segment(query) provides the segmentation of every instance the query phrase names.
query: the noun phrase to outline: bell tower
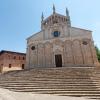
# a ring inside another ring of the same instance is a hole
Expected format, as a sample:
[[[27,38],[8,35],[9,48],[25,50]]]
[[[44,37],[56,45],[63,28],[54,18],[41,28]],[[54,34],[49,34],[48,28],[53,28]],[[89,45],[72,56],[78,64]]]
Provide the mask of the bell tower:
[[[44,32],[44,39],[51,39],[60,37],[64,38],[62,37],[66,37],[70,36],[70,31],[71,23],[68,9],[66,7],[66,15],[62,15],[56,12],[56,9],[54,4],[53,7],[53,11],[52,16],[51,14],[48,18],[44,19],[44,16],[42,12],[41,21],[41,28]]]

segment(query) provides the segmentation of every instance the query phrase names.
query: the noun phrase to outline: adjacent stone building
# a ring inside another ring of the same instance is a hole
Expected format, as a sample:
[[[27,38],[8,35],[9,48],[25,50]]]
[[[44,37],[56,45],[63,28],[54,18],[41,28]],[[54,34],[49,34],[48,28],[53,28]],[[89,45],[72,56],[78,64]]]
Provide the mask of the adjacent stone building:
[[[24,69],[26,61],[26,54],[24,53],[15,52],[2,50],[0,53],[0,72],[4,72],[14,70],[20,70]]]
[[[98,64],[98,62],[95,49],[94,46],[94,44],[92,36],[92,31],[85,29],[78,28],[76,27],[72,27],[71,24],[69,13],[68,9],[66,9],[66,16],[56,13],[55,7],[53,5],[53,14],[48,17],[49,18],[44,19],[43,13],[42,16],[41,27],[41,31],[31,36],[27,39],[27,47],[26,64],[26,68],[45,67],[62,67],[81,66],[79,67],[88,66],[93,66]]]

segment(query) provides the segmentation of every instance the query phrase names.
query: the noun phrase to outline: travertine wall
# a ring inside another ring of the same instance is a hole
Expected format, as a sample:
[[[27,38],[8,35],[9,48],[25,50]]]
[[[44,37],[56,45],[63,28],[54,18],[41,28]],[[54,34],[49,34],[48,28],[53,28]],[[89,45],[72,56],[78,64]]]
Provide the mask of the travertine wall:
[[[27,62],[31,62],[26,64],[29,64],[26,66],[31,66],[32,68],[37,67],[56,67],[55,60],[55,55],[57,54],[61,54],[62,56],[62,66],[64,67],[71,66],[69,65],[74,66],[92,66],[97,64],[98,62],[97,57],[96,55],[94,46],[92,40],[88,39],[81,40],[77,39],[73,40],[57,39],[53,39],[55,40],[50,40],[43,42],[45,41],[40,41],[40,43],[36,43],[31,45],[29,46],[27,51],[28,55],[27,58],[28,56]],[[30,49],[32,45],[35,45],[37,49],[33,50]],[[86,44],[83,43],[85,42]]]
[[[27,47],[26,64],[26,68],[43,67],[55,67],[57,66],[56,63],[55,55],[60,55],[62,59],[62,65],[63,67],[72,66],[93,66],[98,64],[98,62],[94,45],[92,37],[92,32],[89,30],[73,27],[71,27],[71,24],[70,17],[67,12],[67,16],[64,16],[57,13],[53,13],[53,14],[44,20],[42,16],[41,26],[41,30],[40,32],[33,35],[27,39]],[[57,36],[54,36],[54,32],[58,32],[61,33]],[[32,50],[32,46],[36,47],[34,48],[36,49]]]

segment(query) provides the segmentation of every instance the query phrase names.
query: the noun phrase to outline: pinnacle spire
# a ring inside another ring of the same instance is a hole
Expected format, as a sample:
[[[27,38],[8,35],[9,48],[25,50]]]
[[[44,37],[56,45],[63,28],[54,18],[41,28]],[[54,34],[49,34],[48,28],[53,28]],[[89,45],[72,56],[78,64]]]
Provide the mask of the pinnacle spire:
[[[55,6],[53,3],[53,15],[56,11]]]
[[[71,26],[71,22],[69,12],[68,8],[66,8],[66,13],[67,21],[70,28]]]
[[[67,7],[66,10],[66,16],[69,16],[69,12]]]
[[[45,20],[44,19],[44,15],[42,11],[41,21]]]

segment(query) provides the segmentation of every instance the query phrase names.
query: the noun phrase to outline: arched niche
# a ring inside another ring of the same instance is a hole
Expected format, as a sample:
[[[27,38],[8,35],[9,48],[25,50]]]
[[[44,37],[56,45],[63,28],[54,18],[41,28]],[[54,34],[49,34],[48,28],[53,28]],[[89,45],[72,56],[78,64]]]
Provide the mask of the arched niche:
[[[87,64],[93,64],[92,53],[91,47],[90,44],[91,40],[89,39],[84,39],[81,41],[82,45],[81,44],[82,48],[84,59],[84,63]]]
[[[58,45],[63,47],[64,46],[64,42],[62,40],[58,39],[54,40],[53,43],[54,45]]]
[[[68,40],[67,39],[64,43],[64,52],[65,58],[65,62],[66,66],[68,64],[73,64],[74,63],[73,58],[72,43],[72,41]]]
[[[94,45],[94,41],[91,40],[90,42],[90,46],[92,54],[93,64],[98,65],[99,61],[98,63],[98,60],[95,47]]]
[[[47,42],[43,45],[45,46],[44,50],[45,56],[45,66],[47,67],[51,67],[52,63],[52,46],[53,48],[52,43],[48,42]]]
[[[73,53],[74,59],[75,64],[83,64],[83,58],[81,46],[81,41],[77,39],[76,38],[73,42],[73,47],[72,45],[73,49]]]
[[[29,57],[30,67],[37,67],[38,61],[37,56],[38,58],[38,51],[37,53],[38,49],[38,45],[37,45],[33,43],[29,46]]]
[[[38,67],[43,67],[44,65],[44,44],[40,43],[39,45],[38,43]]]

